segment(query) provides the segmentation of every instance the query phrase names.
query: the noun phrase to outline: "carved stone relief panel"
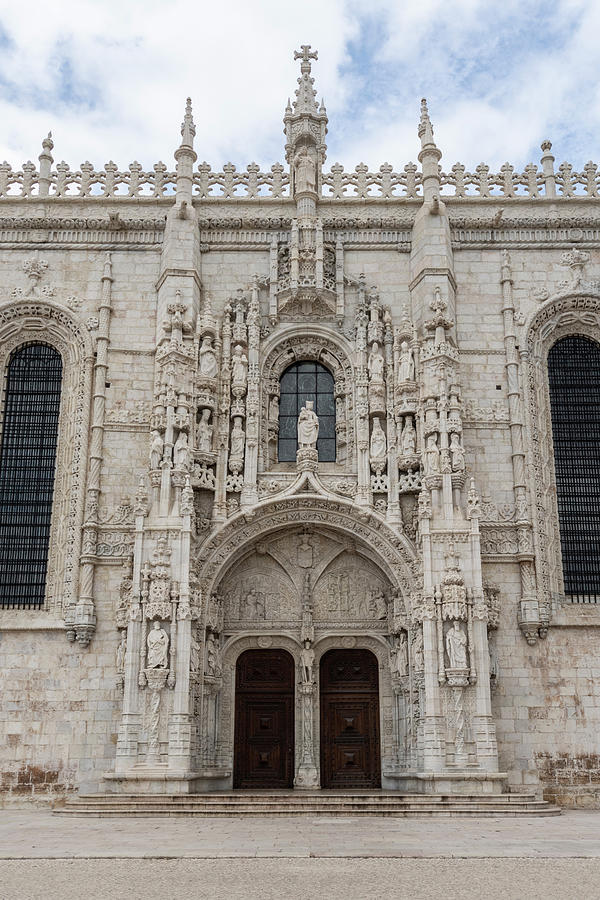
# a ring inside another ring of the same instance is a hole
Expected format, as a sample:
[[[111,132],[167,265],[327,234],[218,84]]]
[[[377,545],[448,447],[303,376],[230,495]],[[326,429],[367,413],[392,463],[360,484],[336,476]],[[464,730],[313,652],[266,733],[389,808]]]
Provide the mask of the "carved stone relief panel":
[[[263,554],[253,553],[239,564],[225,579],[220,590],[224,601],[225,629],[246,626],[288,622],[299,622],[301,617],[301,606],[299,597],[293,583],[281,566],[270,557]]]
[[[380,570],[364,558],[347,550],[336,558],[320,577],[313,591],[314,622],[341,623],[363,621],[373,625],[379,622],[384,625],[387,619],[386,593],[389,587]]]

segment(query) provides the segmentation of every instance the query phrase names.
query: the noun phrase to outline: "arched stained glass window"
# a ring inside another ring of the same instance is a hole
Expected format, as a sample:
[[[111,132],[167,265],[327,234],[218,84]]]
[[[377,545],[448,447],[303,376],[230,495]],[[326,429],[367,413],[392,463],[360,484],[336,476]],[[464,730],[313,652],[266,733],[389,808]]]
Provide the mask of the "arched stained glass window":
[[[569,336],[560,340],[551,348],[548,358],[549,383],[558,508],[565,594],[571,602],[600,602],[600,345],[592,340],[578,336]]]
[[[280,385],[278,459],[280,462],[295,461],[298,447],[297,440],[297,421],[299,413],[306,401],[313,401],[315,411],[319,419],[319,434],[317,444],[319,462],[335,462],[336,458],[334,379],[332,373],[319,363],[307,361],[293,364],[281,376]]]
[[[0,608],[40,608],[44,601],[51,513],[52,508],[62,375],[62,362],[59,352],[44,344],[29,344],[16,351],[9,362],[6,378],[0,451]]]

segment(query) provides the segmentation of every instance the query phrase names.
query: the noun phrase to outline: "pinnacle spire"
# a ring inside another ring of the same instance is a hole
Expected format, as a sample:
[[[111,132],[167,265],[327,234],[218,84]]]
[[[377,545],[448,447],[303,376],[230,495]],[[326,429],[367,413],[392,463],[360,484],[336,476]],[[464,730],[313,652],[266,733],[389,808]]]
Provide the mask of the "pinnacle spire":
[[[182,137],[181,146],[193,148],[193,141],[196,131],[193,119],[192,110],[192,102],[190,97],[187,97],[184,119],[181,126],[181,133]]]
[[[299,86],[295,92],[296,98],[293,104],[293,109],[295,114],[319,114],[319,108],[316,98],[316,92],[314,88],[314,79],[311,75],[311,60],[318,60],[318,51],[311,51],[311,45],[301,45],[301,49],[294,51],[294,60],[301,59],[301,74],[297,81]]]
[[[435,143],[432,124],[429,115],[426,98],[421,98],[421,108],[420,121],[418,129],[418,135],[421,140],[422,149],[428,145],[435,145]]]

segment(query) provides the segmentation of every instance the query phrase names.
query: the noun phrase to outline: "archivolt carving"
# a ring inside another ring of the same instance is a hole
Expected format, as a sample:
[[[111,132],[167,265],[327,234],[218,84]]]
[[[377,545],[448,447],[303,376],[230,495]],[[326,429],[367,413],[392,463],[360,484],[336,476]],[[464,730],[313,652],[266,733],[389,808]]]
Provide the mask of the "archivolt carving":
[[[8,303],[0,306],[0,371],[5,375],[10,357],[17,348],[29,343],[45,343],[55,348],[62,355],[63,375],[55,481],[46,588],[45,610],[61,615],[65,608],[77,601],[77,578],[85,495],[85,485],[93,352],[91,340],[84,327],[63,308],[50,301],[35,299]],[[0,427],[3,420],[3,412],[0,408]]]
[[[249,547],[259,539],[269,534],[291,526],[320,526],[334,531],[338,530],[346,536],[364,543],[369,547],[371,556],[395,589],[400,591],[406,602],[417,590],[417,562],[407,540],[393,531],[379,515],[362,509],[343,499],[333,502],[315,494],[305,494],[281,500],[262,501],[248,514],[240,513],[229,520],[202,544],[196,557],[195,568],[204,596],[210,595],[228,568],[247,551]]]
[[[538,580],[545,602],[551,602],[553,594],[563,594],[563,587],[559,524],[555,482],[554,459],[547,366],[549,350],[558,340],[569,335],[582,335],[600,343],[600,296],[573,294],[550,300],[539,308],[529,324],[526,344],[527,352],[525,387],[530,454],[530,489],[533,500],[533,507]]]
[[[264,463],[270,468],[277,462],[277,432],[269,421],[270,397],[279,396],[279,380],[286,368],[295,362],[304,361],[318,361],[329,369],[334,376],[336,405],[337,463],[344,464],[352,460],[355,437],[354,428],[353,368],[350,359],[351,350],[338,335],[330,334],[325,328],[311,328],[311,334],[297,333],[292,329],[279,336],[276,344],[270,349],[266,346],[261,378],[263,435],[261,439]]]

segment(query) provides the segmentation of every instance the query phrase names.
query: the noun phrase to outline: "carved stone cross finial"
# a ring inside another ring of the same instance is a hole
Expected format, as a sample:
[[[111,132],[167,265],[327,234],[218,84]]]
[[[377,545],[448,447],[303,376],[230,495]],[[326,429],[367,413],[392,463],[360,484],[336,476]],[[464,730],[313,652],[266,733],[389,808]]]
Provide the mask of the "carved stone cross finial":
[[[311,51],[311,45],[301,45],[300,51],[294,51],[294,59],[302,59],[301,68],[301,73],[310,73],[311,69],[310,59],[318,60],[318,51]]]

